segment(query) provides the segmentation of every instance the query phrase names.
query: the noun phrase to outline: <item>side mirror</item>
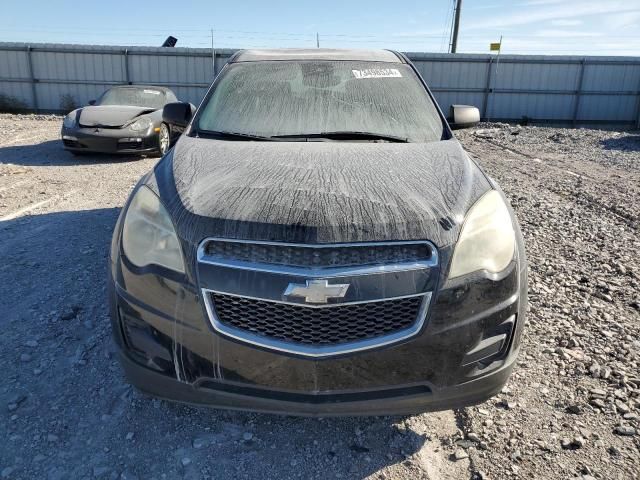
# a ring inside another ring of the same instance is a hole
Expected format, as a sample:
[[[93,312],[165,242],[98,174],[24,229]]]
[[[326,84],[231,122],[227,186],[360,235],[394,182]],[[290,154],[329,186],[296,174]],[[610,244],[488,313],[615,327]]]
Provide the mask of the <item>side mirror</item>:
[[[91,100],[87,103],[90,105],[95,105],[96,101],[97,100]]]
[[[466,105],[451,105],[450,111],[451,121],[450,126],[454,129],[467,128],[475,125],[480,122],[480,113],[478,108]]]
[[[175,102],[173,103],[169,103],[164,106],[162,113],[163,122],[175,127],[184,128],[188,125],[193,115],[192,104],[181,102]]]

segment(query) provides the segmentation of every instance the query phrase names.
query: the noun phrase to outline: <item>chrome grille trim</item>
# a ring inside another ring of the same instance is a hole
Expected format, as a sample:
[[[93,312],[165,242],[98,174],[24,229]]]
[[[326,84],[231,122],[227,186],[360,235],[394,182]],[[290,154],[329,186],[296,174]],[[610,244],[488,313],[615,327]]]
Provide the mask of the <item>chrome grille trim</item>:
[[[281,352],[299,355],[307,357],[318,358],[350,353],[377,348],[402,341],[416,335],[423,328],[426,318],[432,294],[429,292],[412,296],[422,296],[423,298],[416,321],[412,327],[384,336],[332,346],[312,346],[278,340],[263,336],[254,334],[250,332],[230,327],[222,323],[216,316],[211,293],[229,294],[222,292],[215,292],[206,289],[202,289],[205,306],[208,316],[213,328],[224,335],[245,343]],[[318,308],[307,305],[293,304],[301,308]],[[398,298],[384,298],[376,301],[397,300]],[[351,302],[351,304],[358,303],[372,303],[370,302]],[[350,303],[343,303],[337,305],[347,305]]]
[[[200,242],[197,252],[198,275],[202,297],[207,315],[214,330],[224,336],[246,344],[270,350],[312,358],[320,358],[362,351],[397,343],[415,336],[423,329],[432,297],[431,289],[435,288],[439,262],[438,249],[429,241],[357,242],[353,243],[309,244],[242,240],[214,237],[209,237]],[[226,325],[217,318],[212,294],[227,295],[247,299],[294,305],[298,308],[317,309],[395,300],[412,297],[422,297],[417,317],[411,327],[396,330],[391,333],[365,339],[349,341],[336,344],[312,345],[278,339]],[[350,247],[365,248],[372,246],[397,246],[421,244],[429,247],[430,257],[419,261],[324,267],[320,266],[307,267],[282,264],[241,261],[208,254],[207,245],[211,242],[234,242],[238,243],[314,249],[346,248]],[[312,280],[330,279],[338,283],[342,280],[356,284],[363,290],[354,289],[357,295],[347,299],[325,304],[314,304],[290,301],[283,295],[286,285],[291,281],[301,282],[305,279]],[[380,289],[381,282],[385,282],[384,275],[389,275],[389,281],[396,281],[400,277],[416,284],[407,283],[405,288],[394,287],[396,294],[387,292],[387,299],[374,294],[384,295],[384,289]],[[242,282],[248,281],[254,286],[262,274],[262,280],[273,286],[262,297],[262,290],[247,286],[243,287]],[[204,273],[207,280],[202,285]]]
[[[426,241],[361,242],[346,243],[312,244],[239,240],[214,237],[203,239],[197,250],[197,262],[219,266],[252,271],[290,275],[328,278],[342,276],[372,275],[382,273],[390,273],[396,271],[402,271],[426,269],[436,267],[439,261],[437,248],[430,242]],[[350,247],[387,246],[415,245],[420,244],[427,245],[430,249],[432,255],[429,259],[413,262],[389,263],[381,265],[370,265],[338,267],[300,267],[283,265],[232,260],[221,258],[207,254],[206,247],[209,242],[223,242],[317,249],[346,248]]]

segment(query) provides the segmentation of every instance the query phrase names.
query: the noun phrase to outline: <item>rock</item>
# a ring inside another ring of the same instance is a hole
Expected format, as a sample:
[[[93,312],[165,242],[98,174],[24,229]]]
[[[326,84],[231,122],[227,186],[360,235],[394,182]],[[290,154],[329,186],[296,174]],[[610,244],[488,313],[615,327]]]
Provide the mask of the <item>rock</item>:
[[[47,441],[51,443],[56,442],[57,442],[59,438],[57,435],[53,434],[48,434],[47,437]]]
[[[184,457],[181,459],[181,463],[184,468],[192,463],[192,460],[188,457]]]
[[[24,353],[20,355],[20,361],[23,362],[27,362],[31,361],[32,357],[31,355],[27,353]]]
[[[98,478],[102,478],[107,476],[112,471],[110,467],[102,466],[98,466],[93,468],[92,472],[94,477]]]
[[[60,467],[54,467],[50,469],[46,472],[47,480],[65,480],[69,478],[69,475],[67,471]]]
[[[27,399],[27,396],[23,394],[17,394],[10,398],[9,402],[7,406],[9,411],[15,411],[19,406],[19,405]]]
[[[126,440],[132,440],[134,437],[134,432],[128,432],[126,435]]]
[[[25,346],[27,346],[33,348],[37,347],[38,346],[38,342],[35,340],[29,340],[25,342]]]
[[[622,436],[632,436],[636,435],[636,431],[634,427],[628,426],[620,425],[616,427],[615,427],[613,431],[616,434]]]
[[[203,434],[198,436],[194,438],[192,442],[192,446],[197,449],[203,448],[209,446],[214,445],[223,441],[224,436],[220,434],[207,433],[209,434]]]
[[[250,432],[244,432],[242,438],[244,439],[242,440],[248,441],[252,440],[253,436],[254,435]]]
[[[461,448],[457,448],[452,457],[454,461],[457,461],[465,459],[469,457],[468,453],[463,449]]]
[[[615,404],[617,411],[623,414],[628,413],[630,412],[630,408],[624,403],[620,401],[616,401]]]
[[[60,315],[60,319],[63,320],[71,320],[77,317],[78,313],[80,312],[82,308],[81,307],[77,305],[73,305],[67,309]]]
[[[576,404],[572,404],[572,405],[567,406],[565,410],[569,413],[572,414],[578,415],[582,413],[580,406]]]
[[[357,453],[366,453],[370,451],[371,450],[367,447],[361,445],[355,444],[354,444],[349,447],[352,451],[353,451]]]
[[[120,477],[121,480],[138,480],[138,476],[133,472],[129,470],[124,470],[126,471],[121,472]]]
[[[11,467],[5,467],[0,473],[0,477],[3,478],[9,478],[12,473],[13,473],[14,469]]]
[[[571,443],[572,447],[577,449],[581,448],[586,444],[586,440],[581,436],[577,436],[575,437],[574,437]]]
[[[467,435],[467,437],[470,441],[475,442],[480,442],[480,438],[479,435],[473,432],[469,432]]]

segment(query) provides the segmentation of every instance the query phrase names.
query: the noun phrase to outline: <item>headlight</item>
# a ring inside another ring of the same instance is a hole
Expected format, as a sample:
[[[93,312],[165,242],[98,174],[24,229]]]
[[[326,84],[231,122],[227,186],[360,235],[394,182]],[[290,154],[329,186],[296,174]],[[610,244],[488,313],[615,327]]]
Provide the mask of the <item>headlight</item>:
[[[180,246],[173,224],[167,212],[156,195],[146,186],[139,188],[129,205],[123,225],[122,245],[126,257],[135,265],[140,267],[155,264],[183,273],[185,272],[184,263]]]
[[[134,131],[144,131],[148,129],[152,124],[151,120],[147,118],[141,118],[128,125],[128,129],[129,128]]]
[[[467,215],[454,251],[449,278],[456,277],[480,270],[485,270],[491,273],[497,273],[503,271],[509,264],[513,258],[515,249],[515,234],[510,213],[501,196],[497,191],[493,190],[484,195],[472,206]]]
[[[76,111],[72,111],[63,118],[63,124],[65,128],[71,128],[75,127],[76,117]]]

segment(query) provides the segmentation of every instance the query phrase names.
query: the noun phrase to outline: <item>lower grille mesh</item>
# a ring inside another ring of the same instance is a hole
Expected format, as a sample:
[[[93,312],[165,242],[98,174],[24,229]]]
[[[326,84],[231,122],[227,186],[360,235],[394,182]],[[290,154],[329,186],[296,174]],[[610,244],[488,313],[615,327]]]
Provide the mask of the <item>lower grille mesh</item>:
[[[418,319],[423,296],[323,308],[314,308],[212,293],[212,302],[218,321],[227,326],[277,340],[313,346],[334,345],[385,336],[413,326]]]

